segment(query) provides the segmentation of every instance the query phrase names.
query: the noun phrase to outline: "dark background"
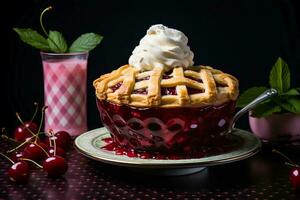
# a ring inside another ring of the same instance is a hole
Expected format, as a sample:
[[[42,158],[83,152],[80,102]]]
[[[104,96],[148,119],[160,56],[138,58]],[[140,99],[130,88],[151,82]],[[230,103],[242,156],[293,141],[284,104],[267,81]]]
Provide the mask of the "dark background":
[[[209,65],[234,75],[240,80],[240,91],[252,86],[268,86],[268,76],[271,68],[279,55],[289,64],[292,76],[292,86],[300,87],[300,31],[299,4],[297,0],[229,0],[179,1],[103,1],[92,0],[54,1],[30,0],[22,1],[10,0],[7,5],[2,6],[1,18],[2,45],[2,58],[0,84],[1,90],[0,127],[6,127],[10,132],[18,123],[14,113],[17,111],[21,113],[24,119],[30,119],[34,109],[33,104],[34,100],[43,105],[43,80],[42,65],[39,50],[35,49],[20,41],[16,34],[12,31],[12,27],[32,28],[42,33],[39,23],[39,16],[41,11],[51,4],[54,9],[45,15],[44,22],[46,29],[57,30],[63,33],[69,44],[82,33],[93,32],[103,35],[104,39],[98,47],[89,53],[88,78],[87,84],[88,90],[88,125],[90,129],[101,126],[95,102],[94,89],[91,82],[100,75],[127,63],[132,51],[151,25],[161,23],[167,26],[181,30],[188,36],[190,46],[195,55],[195,64]],[[248,129],[247,117],[245,116],[238,122],[237,127]]]

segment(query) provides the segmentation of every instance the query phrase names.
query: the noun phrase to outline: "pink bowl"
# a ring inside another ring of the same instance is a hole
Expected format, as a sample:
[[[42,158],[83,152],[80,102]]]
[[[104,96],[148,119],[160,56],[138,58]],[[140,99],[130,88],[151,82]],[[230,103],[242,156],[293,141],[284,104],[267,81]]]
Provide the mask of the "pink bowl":
[[[105,101],[101,101],[97,98],[97,106],[100,113],[101,119],[105,127],[110,131],[113,141],[119,146],[129,149],[133,149],[138,151],[157,152],[184,152],[186,153],[196,151],[204,145],[215,144],[216,138],[221,138],[220,134],[227,129],[232,118],[235,108],[235,102],[233,101],[217,106],[210,106],[198,108],[192,107],[168,108],[149,108],[141,109],[118,105]]]
[[[300,139],[300,115],[290,113],[287,113],[283,114],[272,114],[271,116],[259,118],[252,117],[250,113],[249,116],[249,121],[250,127],[253,133],[257,135],[260,139],[267,141],[274,142],[293,142]]]

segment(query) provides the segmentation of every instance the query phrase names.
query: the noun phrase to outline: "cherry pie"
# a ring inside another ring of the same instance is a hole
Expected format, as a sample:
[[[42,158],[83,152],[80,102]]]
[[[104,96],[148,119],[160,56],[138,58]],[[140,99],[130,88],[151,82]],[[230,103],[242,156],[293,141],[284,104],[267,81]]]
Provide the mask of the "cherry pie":
[[[107,74],[103,75],[94,81],[94,85],[97,97],[101,100],[105,100],[120,105],[127,105],[133,107],[145,108],[154,107],[196,107],[212,105],[219,105],[226,102],[236,100],[238,93],[238,80],[233,76],[207,66],[191,67],[185,70],[181,67],[174,68],[173,70],[166,72],[161,68],[154,68],[153,70],[140,72],[135,68],[129,65],[125,65]]]

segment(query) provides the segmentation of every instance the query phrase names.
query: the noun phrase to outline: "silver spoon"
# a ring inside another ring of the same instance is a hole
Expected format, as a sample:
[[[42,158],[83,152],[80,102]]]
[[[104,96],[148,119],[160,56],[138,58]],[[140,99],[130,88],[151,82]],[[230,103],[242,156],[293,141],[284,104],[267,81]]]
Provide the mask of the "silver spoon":
[[[234,129],[235,124],[238,119],[243,115],[258,105],[262,102],[266,100],[271,98],[272,97],[277,95],[278,93],[276,89],[270,88],[272,89],[269,89],[264,92],[256,98],[243,108],[235,114],[230,124],[228,130],[223,134],[226,134],[231,133]]]

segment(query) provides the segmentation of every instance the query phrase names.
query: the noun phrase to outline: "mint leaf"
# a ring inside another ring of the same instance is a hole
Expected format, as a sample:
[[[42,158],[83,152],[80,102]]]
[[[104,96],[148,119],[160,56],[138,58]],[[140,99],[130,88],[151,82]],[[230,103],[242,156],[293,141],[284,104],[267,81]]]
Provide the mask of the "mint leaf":
[[[282,94],[282,95],[289,96],[296,96],[300,95],[300,92],[296,89],[292,89],[288,91]]]
[[[300,98],[297,98],[296,97],[292,98],[286,99],[286,101],[282,103],[281,102],[281,107],[287,111],[289,112],[296,113],[300,113]]]
[[[49,36],[47,40],[49,45],[49,46],[53,52],[58,53],[63,53],[67,51],[67,44],[63,36],[60,32],[56,31],[49,31]]]
[[[46,39],[36,31],[29,28],[13,28],[13,29],[19,36],[21,40],[27,44],[32,46],[38,49],[45,51],[50,51],[50,48]]]
[[[89,51],[93,49],[100,43],[103,38],[102,36],[94,33],[87,33],[85,34],[84,34],[79,37],[74,41],[69,49],[69,52],[84,52]]]
[[[272,113],[279,112],[281,111],[281,107],[279,105],[275,105],[271,102],[268,102],[260,104],[254,108],[251,112],[251,116],[260,118],[261,117],[266,117],[271,115]]]
[[[243,107],[250,103],[253,100],[258,96],[264,92],[264,91],[268,89],[265,87],[253,87],[246,90],[246,91],[242,93],[240,97],[238,98],[237,105],[239,107]]]
[[[280,57],[277,60],[270,73],[269,80],[270,86],[273,88],[277,89],[278,93],[281,94],[289,90],[290,86],[290,73],[289,68],[286,62]]]

